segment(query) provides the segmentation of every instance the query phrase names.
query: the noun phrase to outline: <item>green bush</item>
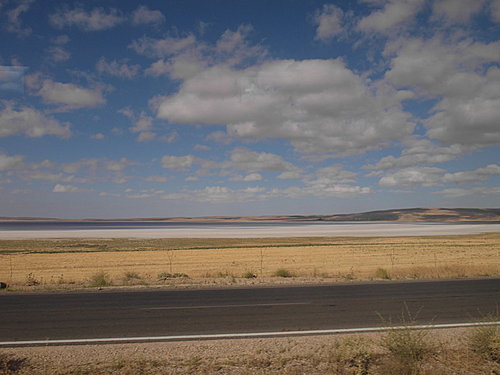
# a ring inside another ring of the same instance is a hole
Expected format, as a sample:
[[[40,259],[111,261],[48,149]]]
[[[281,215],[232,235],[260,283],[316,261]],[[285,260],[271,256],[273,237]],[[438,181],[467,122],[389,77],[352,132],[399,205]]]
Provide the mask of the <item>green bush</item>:
[[[292,272],[284,268],[279,268],[281,269],[276,270],[273,275],[276,277],[283,277],[285,278],[292,277],[294,276]]]
[[[103,271],[99,271],[92,275],[90,279],[90,286],[97,287],[102,287],[112,285],[112,283],[107,273]]]

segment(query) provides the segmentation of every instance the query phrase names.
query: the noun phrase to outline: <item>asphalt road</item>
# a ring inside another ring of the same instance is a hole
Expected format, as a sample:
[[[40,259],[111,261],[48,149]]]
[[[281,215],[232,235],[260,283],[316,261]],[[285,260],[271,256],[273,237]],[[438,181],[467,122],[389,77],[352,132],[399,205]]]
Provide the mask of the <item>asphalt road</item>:
[[[387,326],[408,321],[407,310],[419,324],[461,323],[473,321],[490,313],[498,314],[500,307],[500,279],[448,281],[358,284],[322,286],[256,288],[252,289],[245,288],[198,290],[110,292],[106,291],[92,292],[29,294],[14,294],[4,293],[0,295],[0,341],[157,336],[249,332],[267,332]]]

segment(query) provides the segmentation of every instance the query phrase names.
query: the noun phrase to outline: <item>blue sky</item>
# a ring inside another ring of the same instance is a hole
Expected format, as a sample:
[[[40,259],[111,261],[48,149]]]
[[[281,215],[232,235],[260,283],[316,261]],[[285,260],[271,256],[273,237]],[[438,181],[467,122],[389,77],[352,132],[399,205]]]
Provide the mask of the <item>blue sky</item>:
[[[462,0],[250,1],[246,0],[89,1],[0,0],[0,216],[36,216],[70,218],[100,218],[221,215],[323,214],[410,207],[499,207],[500,183],[500,0]]]

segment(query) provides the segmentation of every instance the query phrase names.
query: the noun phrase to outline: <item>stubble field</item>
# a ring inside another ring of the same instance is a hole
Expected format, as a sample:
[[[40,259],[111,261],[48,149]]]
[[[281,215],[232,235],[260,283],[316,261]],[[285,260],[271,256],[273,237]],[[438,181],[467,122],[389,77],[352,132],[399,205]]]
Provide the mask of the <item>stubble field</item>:
[[[500,232],[476,235],[412,237],[373,237],[317,238],[207,239],[83,239],[0,240],[0,280],[14,286],[94,286],[143,284],[196,285],[205,283],[242,284],[270,283],[311,281],[360,280],[373,279],[430,278],[500,276]]]

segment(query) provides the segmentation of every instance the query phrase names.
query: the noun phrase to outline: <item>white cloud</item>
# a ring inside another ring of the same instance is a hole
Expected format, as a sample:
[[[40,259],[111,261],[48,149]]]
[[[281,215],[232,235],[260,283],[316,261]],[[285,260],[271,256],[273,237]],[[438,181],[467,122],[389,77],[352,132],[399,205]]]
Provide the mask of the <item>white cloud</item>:
[[[149,24],[158,25],[165,21],[165,17],[161,11],[149,9],[147,6],[141,5],[132,13],[132,24],[137,25]]]
[[[500,0],[492,0],[490,6],[491,17],[494,22],[500,23]]]
[[[262,180],[262,178],[261,174],[257,173],[252,173],[245,176],[236,176],[231,178],[232,181],[236,181],[249,182],[258,181]]]
[[[114,60],[109,62],[103,57],[101,57],[96,64],[96,68],[99,73],[105,73],[114,76],[122,78],[126,78],[130,79],[135,77],[139,72],[141,68],[140,65],[131,65],[127,64],[126,60],[121,62]]]
[[[428,136],[441,141],[446,144],[460,144],[474,146],[484,146],[500,142],[500,129],[497,122],[500,115],[500,69],[494,66],[488,68],[486,64],[500,62],[500,41],[487,44],[470,40],[444,42],[439,36],[429,40],[415,39],[403,40],[390,44],[386,49],[387,54],[396,53],[391,63],[391,68],[386,74],[385,79],[398,87],[411,87],[425,98],[436,98],[437,102],[430,116],[424,122],[428,130]]]
[[[10,156],[0,153],[0,171],[14,169],[22,167],[24,165],[23,160],[24,160],[24,156],[20,155]]]
[[[7,11],[6,10],[7,21],[4,25],[4,28],[9,32],[13,33],[22,38],[26,37],[31,34],[32,30],[30,27],[23,27],[22,22],[20,18],[22,14],[28,11],[31,5],[34,0],[19,0],[15,2],[17,6]]]
[[[443,177],[443,181],[447,183],[462,183],[482,181],[487,179],[491,176],[500,175],[500,166],[495,164],[490,164],[488,166],[471,171],[464,171],[452,173],[446,173]]]
[[[332,4],[324,4],[321,12],[317,11],[314,16],[314,22],[317,26],[316,32],[315,39],[323,41],[328,41],[338,34],[342,33],[343,29],[342,24],[343,15],[343,11],[339,8]]]
[[[437,19],[443,19],[450,23],[465,23],[469,22],[472,16],[480,11],[485,3],[485,0],[476,0],[472,1],[468,0],[436,0],[433,4],[433,17]]]
[[[412,186],[416,185],[429,186],[435,186],[440,184],[444,170],[439,168],[427,167],[416,167],[412,168],[405,168],[393,173],[387,174],[379,180],[379,185],[388,187],[399,186]]]
[[[92,134],[91,138],[97,140],[101,140],[105,138],[105,135],[102,133],[97,133],[93,135]]]
[[[166,177],[162,176],[150,176],[144,179],[144,180],[148,182],[166,182],[168,179]]]
[[[403,24],[404,26],[413,21],[416,15],[422,8],[426,0],[389,0],[385,5],[383,9],[374,12],[360,20],[358,24],[359,29],[365,32],[370,32],[374,31],[383,33],[395,27]]]
[[[0,111],[0,137],[4,137],[23,134],[33,138],[40,137],[47,135],[55,135],[64,138],[70,137],[71,133],[68,123],[61,123],[54,118],[45,116],[44,114],[28,106],[14,107],[13,103],[3,103],[3,107]]]
[[[286,161],[279,155],[265,152],[259,153],[250,150],[246,148],[237,148],[232,150],[230,156],[230,160],[222,163],[219,166],[223,168],[228,168],[247,171],[296,171],[298,168]]]
[[[444,189],[435,193],[441,194],[448,198],[457,198],[470,195],[478,196],[479,195],[500,195],[500,187],[476,187],[467,189],[463,188],[456,188]]]
[[[109,29],[114,27],[126,20],[120,13],[119,11],[113,8],[107,11],[100,7],[92,9],[91,11],[87,11],[80,7],[77,7],[73,9],[64,8],[49,16],[49,20],[53,27],[60,29],[71,26],[75,26],[84,31],[99,31]]]
[[[55,82],[49,79],[47,79],[42,82],[40,90],[35,95],[41,96],[44,102],[48,104],[56,105],[57,107],[54,111],[64,112],[84,108],[94,107],[102,105],[106,102],[102,94],[101,89],[95,88],[94,89],[86,88],[70,83],[65,83]]]
[[[162,164],[163,168],[178,170],[185,170],[191,168],[195,159],[192,155],[180,156],[171,156],[167,155],[162,157]]]
[[[53,188],[52,192],[59,193],[74,193],[87,192],[92,191],[91,189],[78,187],[76,186],[70,185],[56,184]]]
[[[155,119],[148,115],[142,110],[138,117],[131,109],[127,107],[119,110],[118,112],[126,116],[133,122],[134,126],[130,128],[130,131],[134,133],[139,133],[137,140],[140,141],[148,141],[152,140],[156,138],[156,133],[152,132],[153,126],[153,120]]]
[[[63,46],[57,45],[56,46],[52,46],[48,48],[49,59],[54,62],[63,62],[69,60],[71,56],[70,52],[67,51]]]
[[[161,58],[179,53],[187,49],[195,46],[197,42],[196,38],[193,34],[189,34],[184,37],[172,37],[168,36],[162,39],[156,39],[148,37],[143,37],[132,42],[129,47],[137,53],[143,55],[150,57],[157,57]]]
[[[339,60],[279,60],[241,70],[220,66],[212,67],[184,81],[178,93],[166,98],[159,106],[158,117],[172,122],[190,124],[226,124],[230,136],[260,139],[267,138],[282,138],[290,140],[298,151],[305,153],[334,152],[348,154],[360,153],[380,146],[388,141],[409,135],[415,125],[408,120],[409,115],[403,112],[396,100],[377,92],[351,71]]]
[[[406,147],[402,152],[400,157],[395,157],[391,155],[383,157],[375,165],[367,165],[363,167],[364,169],[375,170],[379,170],[406,167],[415,166],[425,164],[435,164],[457,159],[464,155],[465,153],[473,150],[472,148],[468,148],[457,144],[446,147],[442,147],[427,139],[412,139],[405,142]]]

